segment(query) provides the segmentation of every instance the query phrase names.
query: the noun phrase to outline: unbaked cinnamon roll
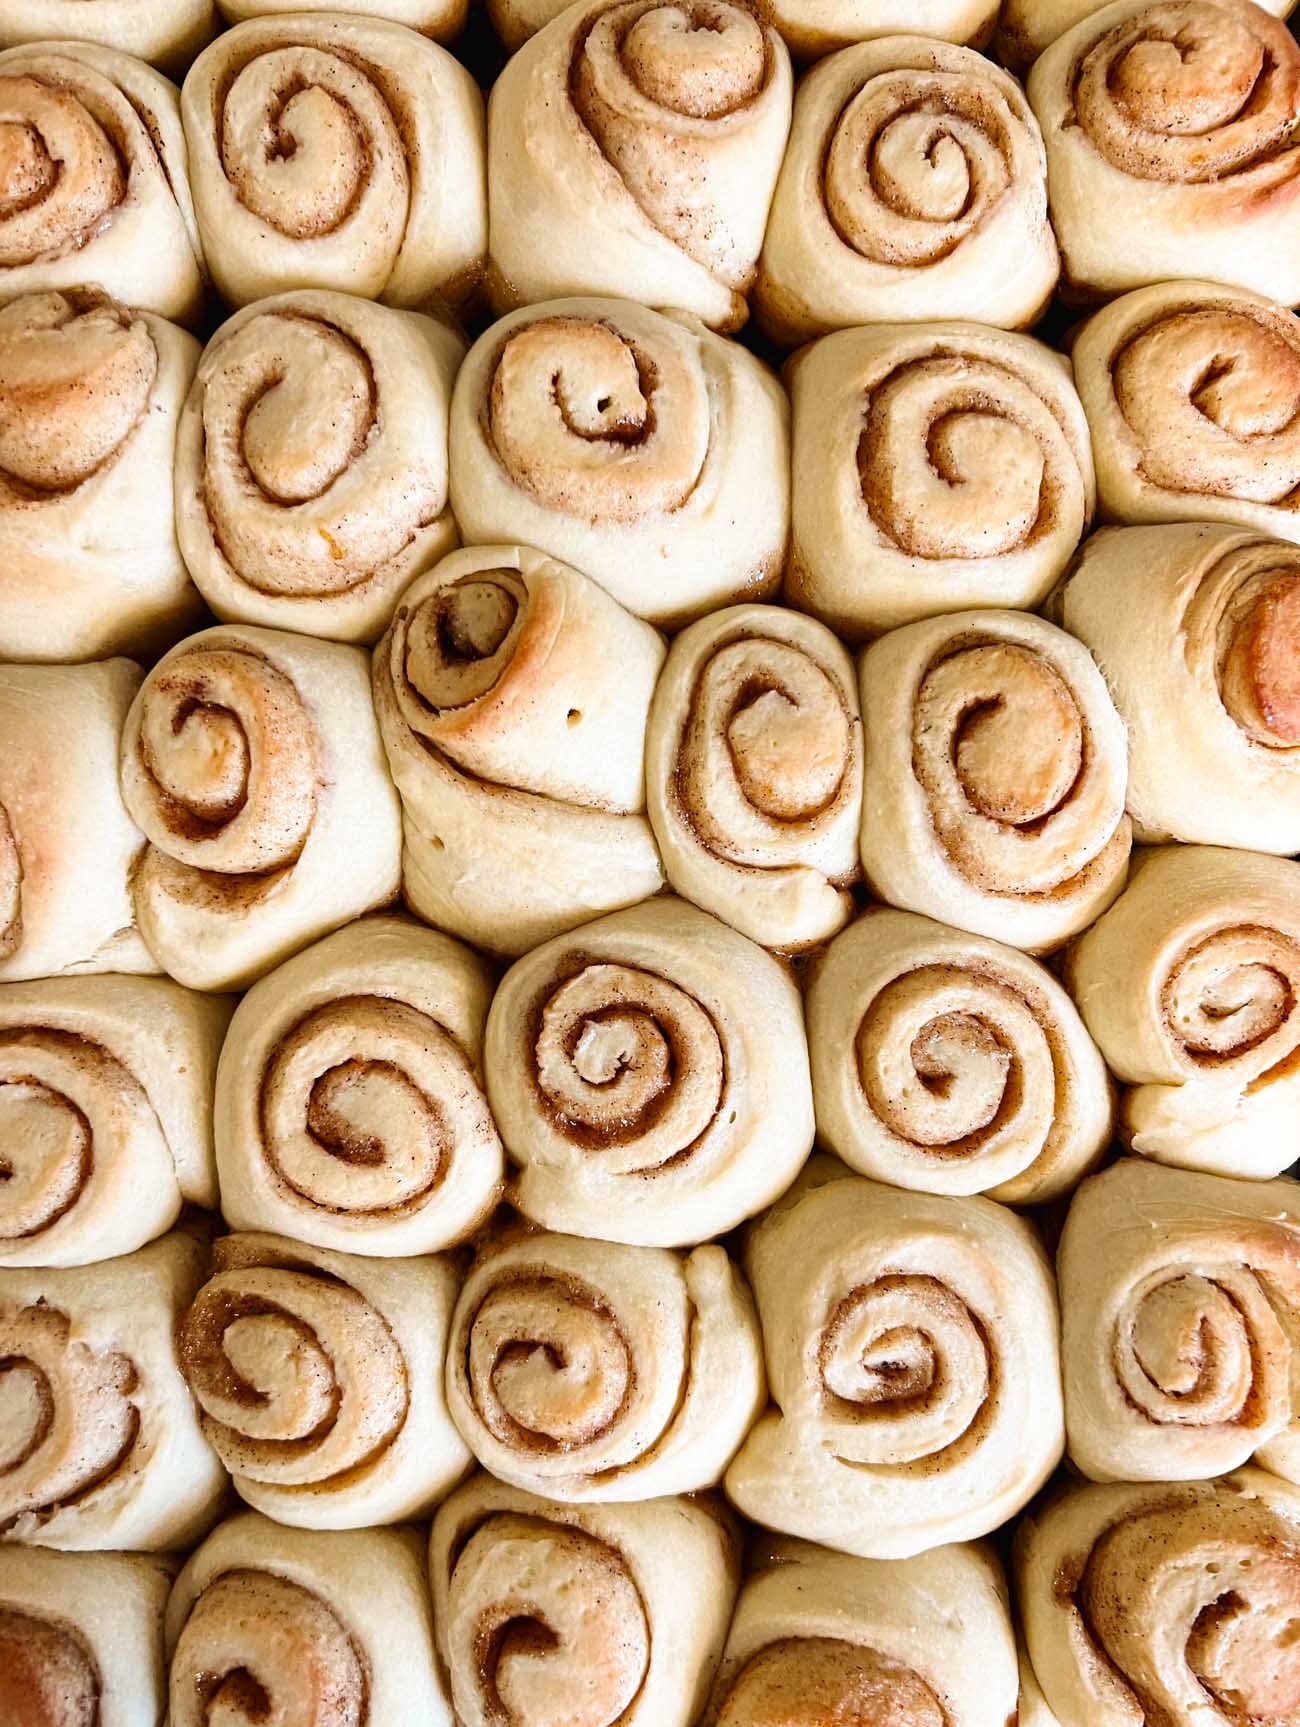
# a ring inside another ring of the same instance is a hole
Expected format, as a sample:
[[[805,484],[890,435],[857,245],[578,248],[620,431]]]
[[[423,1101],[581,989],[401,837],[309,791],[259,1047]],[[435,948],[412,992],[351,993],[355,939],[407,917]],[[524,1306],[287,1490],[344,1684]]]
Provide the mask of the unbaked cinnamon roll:
[[[433,1520],[430,1565],[437,1644],[462,1727],[557,1727],[691,1727],[704,1700],[721,1652],[736,1593],[739,1543],[723,1507],[701,1496],[606,1506],[572,1506],[542,1499],[479,1474],[447,1500]]]
[[[1047,212],[1045,155],[1038,125],[1017,82],[976,52],[919,36],[893,36],[844,50],[819,64],[800,84],[791,136],[763,245],[757,304],[761,324],[773,338],[787,346],[849,325],[962,317],[1008,328],[1025,328],[1041,315],[1057,282],[1059,259]]]
[[[483,99],[469,72],[442,48],[400,25],[372,16],[290,13],[249,20],[224,33],[199,57],[184,84],[181,107],[190,154],[195,206],[217,288],[228,303],[240,306],[283,290],[311,287],[342,290],[404,308],[465,301],[479,282],[486,239]]]
[[[990,1200],[905,1193],[851,1175],[831,1158],[814,1158],[792,1190],[749,1231],[744,1258],[758,1306],[774,1408],[761,1417],[726,1473],[726,1494],[744,1515],[768,1527],[866,1558],[899,1559],[988,1533],[1023,1507],[1054,1470],[1064,1446],[1055,1285],[1039,1240],[1027,1223]]]
[[[582,10],[569,8],[509,61],[493,91],[489,121],[490,261],[497,309],[575,294],[610,294],[692,312],[717,330],[741,326],[790,125],[792,81],[788,52],[777,31],[759,21],[744,0],[600,0]]]
[[[1080,297],[1102,297],[1153,282],[1192,277],[1226,280],[1292,305],[1300,298],[1300,148],[1294,127],[1300,96],[1300,47],[1280,20],[1247,0],[1129,0],[1091,13],[1051,44],[1034,64],[1027,91],[1046,138],[1050,211],[1062,253],[1066,286]]]
[[[1068,362],[1031,338],[965,323],[922,326],[886,325],[837,332],[802,351],[788,369],[793,405],[793,536],[787,596],[798,608],[812,612],[855,642],[913,620],[976,605],[1034,607],[1064,570],[1093,516],[1095,489],[1087,423],[1072,384]]]
[[[251,988],[236,1012],[217,1073],[215,1121],[222,1210],[232,1228],[268,1230],[315,1245],[385,1258],[432,1252],[461,1240],[484,1220],[499,1196],[503,1164],[501,1144],[481,1088],[480,1058],[492,976],[478,956],[442,934],[397,917],[375,916],[360,919],[290,960]]]
[[[1294,1635],[1300,1595],[1300,1490],[1257,1469],[1243,1469],[1218,1481],[1181,1485],[1071,1486],[1028,1516],[1018,1534],[1016,1567],[1019,1602],[1035,1673],[1060,1727],[1285,1727],[1300,1715],[1300,1640]]]
[[[132,1252],[172,1227],[184,1201],[215,1210],[218,1200],[212,1129],[212,1095],[217,1059],[232,1007],[226,998],[198,995],[160,979],[109,976],[56,979],[0,985],[0,1266],[72,1266]]]
[[[436,1664],[422,1552],[415,1531],[378,1529],[324,1533],[282,1527],[252,1512],[223,1522],[192,1556],[178,1577],[166,1608],[166,1644],[169,1667],[169,1727],[254,1727],[270,1720],[299,1727],[454,1727],[451,1711]]]
[[[1019,75],[1024,74],[1042,51],[1068,29],[1103,9],[1112,0],[1003,0],[999,17],[996,47],[1002,61]],[[1286,18],[1295,9],[1295,0],[1259,0],[1262,10]]]
[[[815,620],[774,606],[748,605],[721,610],[687,628],[674,641],[652,704],[647,745],[648,807],[669,882],[679,892],[765,946],[788,950],[811,946],[841,928],[852,910],[848,888],[858,875],[857,842],[862,790],[862,730],[852,661],[830,630]]]
[[[195,1541],[213,1518],[226,1486],[226,1474],[204,1438],[174,1354],[173,1327],[204,1276],[208,1245],[197,1232],[176,1231],[129,1255],[78,1269],[5,1269],[0,1271],[0,1528],[4,1540],[69,1550],[120,1549],[171,1550]]]
[[[789,529],[788,410],[781,386],[754,356],[683,314],[665,315],[625,300],[583,298],[559,300],[511,313],[476,341],[458,375],[451,415],[451,502],[463,536],[472,543],[514,541],[538,547],[590,575],[633,613],[673,627],[733,600],[769,596],[781,580]]]
[[[187,155],[175,87],[149,66],[116,49],[85,42],[61,41],[12,48],[0,55],[0,299],[93,284],[121,302],[188,323],[199,317],[203,294],[202,254],[189,188]],[[105,0],[95,0],[86,11],[106,12]],[[138,7],[156,17],[160,6]]]
[[[212,35],[216,23],[213,0],[0,0],[0,47],[43,42],[81,40],[97,43],[148,61],[173,76],[179,76]]]
[[[492,1001],[485,1050],[488,1092],[508,1150],[519,1167],[511,1198],[537,1223],[576,1234],[656,1246],[686,1246],[724,1233],[774,1200],[792,1182],[813,1144],[812,1102],[799,993],[785,969],[757,946],[684,901],[664,897],[607,917],[536,949],[510,968]]]
[[[204,631],[180,644],[151,670],[128,715],[121,746],[124,802],[150,843],[134,877],[134,902],[145,940],[170,974],[197,989],[241,988],[323,933],[394,897],[400,876],[400,817],[371,704],[366,656],[360,649],[249,626],[228,626]]]
[[[1062,631],[1028,614],[990,611],[953,614],[897,630],[870,646],[861,660],[866,769],[861,850],[867,879],[886,902],[1035,953],[1052,950],[1092,922],[1123,890],[1132,832],[1125,810],[1127,755],[1124,727],[1088,650]]]
[[[170,1581],[170,1567],[163,1559],[134,1554],[69,1554],[7,1546],[0,1564],[0,1718],[12,1727],[151,1727],[162,1718],[164,1707],[163,1617]]]
[[[251,305],[224,324],[206,348],[181,421],[177,451],[176,508],[181,550],[199,588],[217,616],[350,641],[371,642],[382,632],[404,587],[457,543],[447,503],[447,422],[451,385],[464,348],[452,331],[429,317],[390,309],[333,292],[302,290]]]
[[[1070,951],[1067,981],[1088,1027],[1115,1075],[1130,1088],[1122,1096],[1120,1126],[1129,1148],[1159,1162],[1255,1179],[1276,1177],[1300,1156],[1300,863],[1214,847],[1171,846],[1138,851],[1127,890]]]
[[[138,666],[123,658],[74,667],[0,665],[0,979],[4,982],[82,972],[155,973],[159,968],[136,929],[130,884],[144,841],[123,805],[118,786],[117,763],[122,728],[142,677]]]
[[[351,15],[387,20],[401,24],[443,43],[452,40],[464,27],[470,0],[348,0],[347,10]],[[233,23],[270,15],[284,15],[322,10],[318,0],[215,0],[223,17]]]
[[[1068,579],[1052,597],[1052,616],[1095,656],[1129,733],[1128,807],[1137,841],[1157,844],[1171,839],[1285,854],[1300,852],[1300,684],[1294,672],[1300,650],[1300,547],[1246,531],[1200,522],[1157,527],[1104,530],[1087,542]]]
[[[453,1418],[479,1463],[513,1486],[570,1502],[627,1502],[715,1485],[763,1403],[764,1383],[760,1341],[750,1293],[722,1248],[709,1244],[682,1255],[657,1247],[617,1245],[558,1234],[528,1233],[485,1242],[457,1302],[447,1354],[447,1397]]]
[[[813,1727],[823,1723],[888,1723],[888,1727],[1004,1727],[1015,1718],[1019,1674],[1006,1585],[997,1562],[983,1547],[954,1545],[899,1561],[873,1561],[832,1553],[807,1543],[770,1537],[757,1540],[702,1727]]]
[[[1113,1121],[1112,1092],[1105,1066],[1067,994],[1047,970],[1016,950],[901,911],[874,909],[834,940],[816,963],[806,1001],[818,1130],[822,1142],[851,1168],[893,1185],[936,1193],[979,1193],[1010,1204],[1039,1204],[1067,1193],[1108,1148]]]
[[[798,58],[809,59],[860,41],[908,32],[953,42],[981,44],[990,32],[998,9],[997,0],[757,0],[759,12],[776,24]]]
[[[283,1523],[318,1529],[356,1528],[423,1516],[465,1472],[470,1458],[448,1416],[442,1390],[442,1364],[457,1279],[449,1262],[436,1256],[385,1261],[318,1249],[264,1233],[225,1236],[215,1244],[211,1277],[199,1290],[177,1328],[177,1353],[205,1432],[245,1501]]]
[[[524,546],[464,547],[415,582],[403,597],[374,659],[374,704],[404,814],[403,886],[408,903],[420,916],[489,950],[516,955],[591,917],[651,896],[663,885],[658,852],[645,812],[644,750],[648,710],[665,651],[658,633],[625,611],[590,578]]]

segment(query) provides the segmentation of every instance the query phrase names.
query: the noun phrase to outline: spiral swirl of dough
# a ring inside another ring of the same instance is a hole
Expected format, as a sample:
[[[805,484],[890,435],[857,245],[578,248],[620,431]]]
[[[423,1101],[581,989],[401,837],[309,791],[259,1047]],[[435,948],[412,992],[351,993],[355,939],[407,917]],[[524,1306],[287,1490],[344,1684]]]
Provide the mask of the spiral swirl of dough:
[[[1110,4],[1113,0],[1004,0],[999,14],[996,47],[1000,60],[1020,77],[1026,74],[1039,55],[1065,31]],[[1263,10],[1279,17],[1287,17],[1295,8],[1295,0],[1256,0]]]
[[[470,74],[443,48],[399,24],[368,16],[290,13],[236,24],[201,54],[184,83],[182,113],[190,154],[195,206],[217,288],[228,303],[239,306],[291,288],[337,289],[404,308],[463,301],[477,285],[487,240],[482,97]]]

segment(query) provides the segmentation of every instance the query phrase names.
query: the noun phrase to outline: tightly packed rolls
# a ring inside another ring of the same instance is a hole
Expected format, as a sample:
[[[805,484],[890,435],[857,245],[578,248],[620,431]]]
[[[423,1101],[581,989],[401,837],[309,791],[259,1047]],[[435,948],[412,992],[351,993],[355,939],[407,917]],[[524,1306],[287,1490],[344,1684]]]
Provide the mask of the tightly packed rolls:
[[[1288,854],[1300,853],[1300,687],[1294,670],[1300,650],[1300,548],[1246,531],[1199,522],[1146,528],[1104,530],[1088,541],[1070,575],[1052,598],[1052,617],[1087,646],[1101,667],[1129,737],[1128,807],[1139,842],[1185,841]]]
[[[812,1727],[812,1723],[887,1723],[889,1727],[1003,1727],[1015,1718],[1018,1688],[1017,1658],[1005,1583],[997,1563],[987,1551],[973,1546],[949,1546],[897,1562],[875,1562],[832,1553],[803,1542],[768,1538],[752,1554],[703,1727]]]
[[[147,944],[171,975],[196,988],[240,988],[319,935],[395,895],[400,872],[400,813],[384,760],[370,695],[366,656],[360,649],[249,626],[229,626],[205,631],[180,644],[151,670],[133,704],[122,737],[122,790],[127,807],[150,843],[134,879],[135,907]]]
[[[1046,138],[1050,208],[1070,289],[1083,296],[1107,295],[1168,278],[1226,279],[1290,305],[1300,299],[1300,145],[1294,134],[1300,93],[1300,48],[1281,21],[1247,0],[1125,0],[1087,16],[1047,48],[1030,73],[1027,91]]]
[[[1060,35],[1083,19],[1088,18],[1110,4],[1110,0],[1003,0],[998,25],[997,49],[1002,62],[1019,74],[1024,73],[1043,50]],[[1296,0],[1259,0],[1262,9],[1279,17],[1287,17],[1294,9]]]
[[[645,811],[644,751],[647,716],[665,650],[657,632],[629,614],[588,577],[526,547],[489,545],[461,549],[416,581],[404,596],[374,657],[374,700],[388,760],[404,809],[403,885],[407,902],[424,919],[498,953],[518,954],[589,918],[650,896],[663,885],[659,857]]]
[[[878,896],[892,904],[1033,952],[1048,952],[1091,923],[1123,889],[1132,837],[1126,808],[1126,733],[1095,664],[1082,644],[1036,617],[1012,612],[981,611],[955,614],[899,629],[872,645],[861,658],[861,675],[866,767],[861,851],[867,877]]]
[[[116,659],[94,664],[64,667],[0,666],[0,980],[9,981],[80,972],[150,973],[159,970],[135,927],[130,882],[144,840],[124,808],[117,784],[117,761],[121,731],[142,675],[133,662]]]
[[[813,1144],[813,1111],[799,994],[785,968],[755,945],[682,900],[662,897],[590,924],[532,951],[509,970],[491,1005],[485,1053],[489,1097],[509,1152],[520,1168],[511,1198],[528,1217],[550,1228],[642,1245],[680,1247],[725,1233],[775,1199],[792,1182]]]
[[[476,341],[458,375],[451,415],[451,502],[462,533],[469,542],[516,541],[539,547],[590,575],[632,612],[657,624],[676,625],[735,599],[764,597],[780,583],[789,531],[788,412],[784,393],[766,368],[746,350],[713,334],[685,314],[667,316],[624,300],[577,298],[512,312]]]
[[[177,449],[176,514],[181,550],[202,593],[217,616],[350,641],[372,641],[384,630],[402,589],[457,542],[447,503],[447,421],[452,383],[463,349],[459,339],[435,320],[330,292],[301,290],[250,306],[223,325],[206,348],[182,419]]]
[[[1107,1149],[1113,1121],[1112,1091],[1103,1061],[1065,991],[1046,969],[1015,949],[903,912],[875,908],[833,941],[815,965],[806,1002],[819,1137],[849,1167],[892,1185],[936,1193],[985,1193],[1008,1204],[1037,1204],[1066,1194]]]
[[[862,40],[908,32],[960,43],[982,41],[992,26],[998,10],[997,0],[757,0],[759,12],[776,24],[797,57],[811,58]]]
[[[1300,1713],[1300,1645],[1293,1634],[1300,1589],[1300,1490],[1257,1469],[1243,1469],[1219,1481],[1182,1485],[1076,1486],[1036,1510],[1020,1528],[1017,1553],[1018,1595],[1034,1669],[1060,1727],[1283,1727]]]
[[[215,1125],[223,1214],[232,1228],[269,1230],[316,1245],[383,1257],[428,1253],[458,1241],[483,1222],[499,1196],[503,1150],[481,1089],[480,1054],[492,980],[481,958],[446,936],[397,917],[377,916],[359,920],[295,957],[253,986],[239,1006],[225,1044],[217,1078]]]
[[[121,302],[189,323],[200,314],[203,284],[202,256],[189,188],[187,155],[175,87],[147,65],[113,48],[65,41],[17,47],[0,54],[0,108],[7,140],[0,166],[0,300],[92,283]],[[103,13],[103,0],[85,9]],[[157,16],[158,5],[139,8]]]
[[[0,47],[18,44],[78,40],[95,42],[145,60],[177,76],[210,38],[215,26],[214,0],[0,0]]]
[[[800,85],[791,136],[764,242],[758,293],[760,320],[773,338],[790,345],[848,325],[961,317],[1013,329],[1039,318],[1055,286],[1060,261],[1047,213],[1045,154],[1038,125],[1017,82],[978,53],[918,36],[863,43],[820,63]]]
[[[501,308],[578,293],[611,294],[695,313],[711,327],[731,330],[742,324],[790,124],[792,77],[785,43],[740,0],[598,0],[598,4],[569,8],[510,60],[493,90],[489,119],[490,254],[494,297]]]
[[[793,404],[793,538],[787,596],[853,641],[916,619],[975,605],[1036,607],[1061,574],[1092,518],[1096,492],[1087,423],[1072,384],[1068,361],[1032,339],[966,323],[912,327],[883,325],[831,334],[796,357],[789,374]]]
[[[355,16],[384,19],[401,24],[441,42],[450,41],[463,28],[468,10],[468,0],[348,0],[347,12]],[[284,15],[322,10],[317,0],[216,0],[225,20],[236,23],[273,14]]]
[[[1068,986],[1114,1074],[1130,1088],[1121,1099],[1121,1132],[1131,1149],[1157,1161],[1236,1177],[1267,1178],[1278,1175],[1300,1156],[1300,867],[1291,860],[1211,847],[1173,846],[1137,852],[1130,886],[1112,908],[1082,937],[1070,954]]]
[[[1300,1188],[1290,1180],[1244,1183],[1127,1158],[1083,1185],[1071,1203],[1059,1252],[1068,1448],[1081,1472],[1097,1480],[1180,1480],[1218,1476],[1256,1457],[1275,1473],[1300,1482],[1300,1384],[1293,1383],[1300,1360]]]
[[[750,1294],[721,1247],[704,1245],[685,1255],[654,1247],[616,1245],[559,1234],[532,1233],[485,1243],[456,1304],[447,1356],[447,1397],[453,1418],[480,1464],[511,1485],[570,1502],[627,1502],[713,1486],[763,1404],[764,1387],[760,1340]]]
[[[8,1546],[0,1570],[0,1710],[11,1727],[147,1727],[163,1716],[163,1615],[171,1579],[165,1561],[134,1554],[72,1555]]]
[[[284,290],[305,287],[343,290],[405,308],[465,300],[479,281],[486,241],[483,103],[474,79],[446,50],[400,25],[373,17],[292,12],[236,25],[201,55],[184,83],[182,109],[199,227],[210,247],[213,278],[225,301],[238,306]]]
[[[733,1524],[719,1505],[699,1496],[611,1506],[571,1506],[532,1496],[480,1473],[451,1496],[434,1517],[429,1558],[438,1649],[462,1727],[556,1727],[692,1727],[720,1655],[736,1594],[739,1544]]]
[[[70,1550],[180,1548],[193,1541],[211,1521],[225,1487],[226,1474],[205,1439],[174,1355],[173,1327],[203,1278],[208,1247],[197,1234],[175,1231],[133,1254],[88,1267],[57,1270],[5,1269],[0,1272],[0,1370],[5,1420],[0,1442],[0,1526],[6,1540]]]
[[[1300,321],[1288,310],[1252,293],[1201,282],[1174,282],[1137,290],[1100,311],[1084,326],[1072,350],[1077,387],[1092,429],[1100,500],[1107,514],[1121,522],[1176,522],[1191,518],[1233,522],[1292,539],[1300,538],[1293,498],[1300,483]]]
[[[296,1727],[375,1727],[419,1722],[420,1727],[453,1727],[451,1712],[436,1667],[422,1554],[414,1531],[374,1529],[327,1534],[286,1528],[247,1512],[223,1523],[191,1557],[176,1581],[166,1611],[166,1637],[169,1668],[169,1727],[248,1727],[271,1720]]]
[[[184,1201],[215,1210],[218,1201],[212,1130],[212,1095],[218,1055],[231,1011],[225,998],[197,995],[161,979],[107,976],[0,984],[0,1265],[76,1266],[132,1252],[171,1227]]]
[[[725,609],[695,623],[676,638],[658,684],[650,718],[646,759],[649,814],[672,887],[763,945],[794,950],[823,940],[845,924],[852,908],[848,887],[858,876],[857,840],[862,794],[862,730],[853,664],[831,631],[817,621],[777,607],[755,604]]]

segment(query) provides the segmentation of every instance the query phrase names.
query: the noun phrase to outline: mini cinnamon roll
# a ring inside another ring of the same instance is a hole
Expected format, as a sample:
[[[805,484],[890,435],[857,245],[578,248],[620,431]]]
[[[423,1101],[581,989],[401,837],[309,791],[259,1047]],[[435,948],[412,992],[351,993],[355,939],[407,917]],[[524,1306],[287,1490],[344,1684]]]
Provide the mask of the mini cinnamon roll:
[[[685,1246],[725,1233],[778,1197],[794,1178],[812,1146],[814,1120],[799,992],[784,968],[754,944],[685,902],[665,896],[597,921],[532,951],[508,971],[492,1003],[484,1052],[489,1096],[510,1155],[520,1167],[511,1198],[538,1224],[578,1234],[653,1246]]]
[[[849,325],[962,317],[1008,328],[1028,327],[1042,314],[1056,284],[1060,260],[1048,218],[1044,147],[1037,123],[1017,82],[977,53],[919,36],[892,36],[844,50],[821,63],[800,83],[791,135],[763,245],[757,303],[761,325],[775,340],[789,346]]]
[[[1087,423],[1071,382],[1069,362],[1030,338],[969,324],[880,325],[830,334],[795,357],[788,372],[793,404],[792,546],[787,598],[854,642],[914,620],[971,606],[1036,607],[1062,573],[1094,515],[1095,489]]]
[[[204,1438],[176,1359],[172,1332],[203,1277],[208,1247],[198,1232],[176,1231],[132,1254],[78,1269],[5,1269],[0,1271],[0,1531],[5,1541],[78,1551],[106,1549],[174,1550],[193,1542],[212,1521],[227,1485],[225,1472]]]
[[[724,1508],[700,1495],[621,1505],[569,1505],[535,1497],[480,1473],[446,1500],[433,1521],[430,1568],[438,1649],[462,1727],[556,1727],[691,1727],[703,1703],[721,1652],[736,1593],[739,1542]]]
[[[195,322],[202,308],[204,265],[189,187],[187,155],[175,87],[145,63],[110,47],[75,41],[37,42],[0,52],[0,303],[35,293],[81,288],[89,282],[124,304],[186,323]],[[83,9],[98,14],[122,8],[97,0]],[[160,6],[139,7],[157,17]]]
[[[216,286],[227,303],[238,306],[293,288],[336,289],[401,307],[426,308],[437,302],[463,303],[478,285],[486,241],[483,98],[468,71],[440,46],[399,24],[371,16],[290,10],[284,15],[252,19],[224,33],[198,58],[185,81],[181,107],[190,154],[195,206]]]
[[[374,705],[404,813],[403,884],[407,902],[424,919],[493,951],[516,955],[591,917],[650,896],[663,885],[659,857],[645,811],[644,753],[647,715],[665,651],[658,633],[629,614],[587,576],[523,546],[478,546],[457,551],[415,582],[403,597],[374,659]]]
[[[1300,48],[1281,20],[1248,0],[1129,0],[1090,13],[1052,43],[1034,64],[1027,90],[1047,145],[1049,201],[1068,288],[1079,297],[1104,297],[1145,284],[1189,277],[1225,280],[1291,305],[1300,299],[1300,148],[1294,125],[1300,97]]]
[[[1068,29],[1109,5],[1112,0],[1003,0],[998,22],[996,48],[1001,61],[1019,76],[1026,73],[1040,53]],[[1294,9],[1296,0],[1257,0],[1263,10],[1285,19]]]
[[[462,534],[472,543],[512,541],[538,547],[594,578],[632,612],[657,624],[676,626],[732,600],[770,596],[782,577],[789,529],[788,411],[784,393],[766,368],[746,350],[715,335],[687,314],[665,315],[625,300],[563,299],[511,313],[477,339],[458,375],[451,413],[451,503]]]
[[[1069,957],[1067,981],[1088,1027],[1117,1077],[1126,1084],[1119,1124],[1130,1149],[1159,1162],[1257,1180],[1278,1175],[1300,1156],[1300,863],[1214,847],[1172,846],[1138,851],[1128,889],[1078,942]]]
[[[177,450],[177,523],[184,559],[209,605],[219,617],[349,641],[372,642],[383,630],[404,587],[457,542],[447,503],[447,420],[452,382],[464,348],[456,336],[436,320],[324,291],[300,290],[249,306],[222,326],[205,350],[181,421]]]
[[[133,881],[136,911],[148,946],[173,976],[195,988],[230,989],[247,984],[320,935],[396,895],[400,863],[400,808],[387,772],[370,696],[366,655],[356,648],[247,625],[206,630],[180,644],[151,670],[127,717],[122,744],[122,790],[125,803],[150,843]]]
[[[989,610],[954,614],[897,630],[873,644],[862,656],[861,673],[866,768],[861,849],[867,879],[886,902],[1035,953],[1048,952],[1091,923],[1122,891],[1132,834],[1125,808],[1127,760],[1126,734],[1100,673],[1083,645],[1034,616]]]
[[[411,28],[442,43],[447,43],[456,37],[464,27],[470,0],[348,0],[347,10],[355,16],[388,20]],[[226,21],[236,23],[273,14],[280,15],[320,11],[319,0],[215,0]]]

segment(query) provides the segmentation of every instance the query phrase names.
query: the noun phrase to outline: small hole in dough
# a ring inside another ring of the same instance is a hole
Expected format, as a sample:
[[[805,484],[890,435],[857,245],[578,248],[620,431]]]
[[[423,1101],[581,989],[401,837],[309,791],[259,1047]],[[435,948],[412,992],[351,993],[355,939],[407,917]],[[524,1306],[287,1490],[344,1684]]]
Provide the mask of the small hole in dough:
[[[582,714],[580,709],[574,708],[570,708],[567,714],[567,723],[570,728],[577,726],[582,721]]]

